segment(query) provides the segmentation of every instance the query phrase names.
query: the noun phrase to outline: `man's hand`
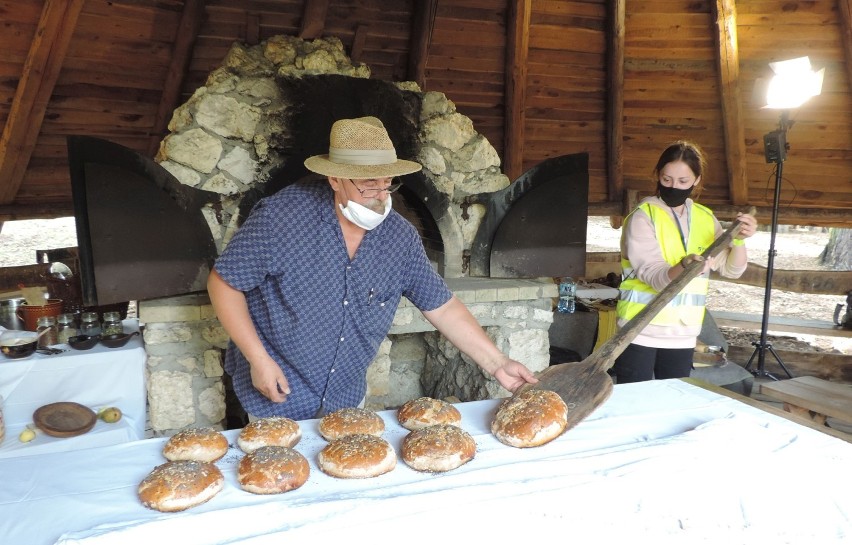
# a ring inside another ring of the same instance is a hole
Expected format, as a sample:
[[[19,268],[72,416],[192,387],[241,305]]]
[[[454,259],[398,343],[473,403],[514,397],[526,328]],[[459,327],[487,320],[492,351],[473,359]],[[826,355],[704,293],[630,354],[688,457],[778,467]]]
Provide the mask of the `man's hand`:
[[[250,363],[250,372],[253,386],[263,395],[274,402],[280,403],[285,401],[290,391],[288,382],[282,370],[271,358],[267,358],[256,363]]]
[[[519,388],[527,383],[534,384],[539,381],[528,368],[519,362],[507,358],[506,362],[493,373],[494,378],[505,388],[511,392],[515,392]]]

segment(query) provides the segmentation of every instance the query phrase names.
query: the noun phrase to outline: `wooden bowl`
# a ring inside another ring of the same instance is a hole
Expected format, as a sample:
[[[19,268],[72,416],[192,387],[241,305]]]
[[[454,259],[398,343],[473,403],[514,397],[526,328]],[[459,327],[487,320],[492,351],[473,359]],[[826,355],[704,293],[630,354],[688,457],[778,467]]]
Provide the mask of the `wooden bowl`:
[[[86,406],[73,402],[58,402],[39,407],[33,414],[33,420],[36,426],[46,434],[55,437],[72,437],[86,433],[92,429],[97,421],[97,414]]]

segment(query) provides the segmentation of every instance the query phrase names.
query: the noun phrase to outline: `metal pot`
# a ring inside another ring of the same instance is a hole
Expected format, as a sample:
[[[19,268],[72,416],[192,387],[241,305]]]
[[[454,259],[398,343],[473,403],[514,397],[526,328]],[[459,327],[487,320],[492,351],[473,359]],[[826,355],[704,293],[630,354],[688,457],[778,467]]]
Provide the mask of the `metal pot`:
[[[24,330],[24,322],[17,316],[16,311],[20,305],[25,304],[26,299],[22,297],[0,299],[0,325],[10,330]]]

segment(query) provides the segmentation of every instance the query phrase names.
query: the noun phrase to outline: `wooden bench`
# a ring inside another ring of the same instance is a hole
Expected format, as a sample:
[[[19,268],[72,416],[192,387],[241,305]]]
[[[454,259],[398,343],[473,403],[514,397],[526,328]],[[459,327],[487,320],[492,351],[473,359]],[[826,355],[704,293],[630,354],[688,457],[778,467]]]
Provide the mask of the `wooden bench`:
[[[804,376],[791,379],[761,384],[761,393],[767,396],[784,402],[784,409],[791,413],[806,417],[823,426],[827,417],[835,418],[844,422],[852,423],[852,385],[833,382],[810,376]]]

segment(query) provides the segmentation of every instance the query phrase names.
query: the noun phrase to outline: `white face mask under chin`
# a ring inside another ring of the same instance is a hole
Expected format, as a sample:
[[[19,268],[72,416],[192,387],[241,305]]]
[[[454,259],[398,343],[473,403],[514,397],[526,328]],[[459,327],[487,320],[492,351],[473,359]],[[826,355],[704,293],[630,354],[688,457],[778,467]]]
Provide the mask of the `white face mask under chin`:
[[[360,227],[366,230],[371,230],[381,224],[391,211],[392,207],[392,200],[390,194],[385,202],[385,209],[382,215],[360,204],[351,201],[347,201],[347,206],[338,205],[344,217],[351,222]]]

